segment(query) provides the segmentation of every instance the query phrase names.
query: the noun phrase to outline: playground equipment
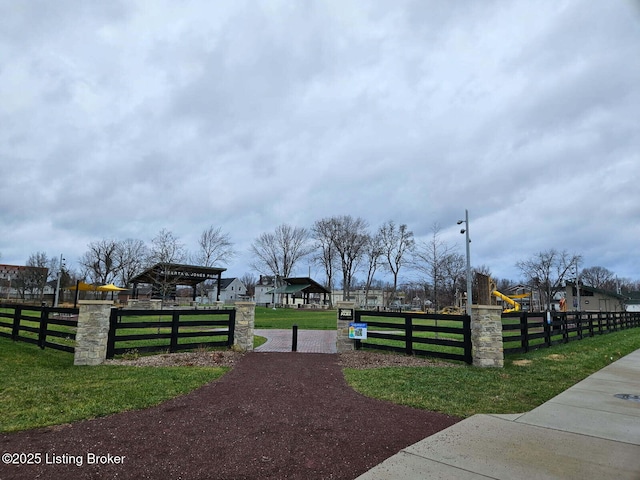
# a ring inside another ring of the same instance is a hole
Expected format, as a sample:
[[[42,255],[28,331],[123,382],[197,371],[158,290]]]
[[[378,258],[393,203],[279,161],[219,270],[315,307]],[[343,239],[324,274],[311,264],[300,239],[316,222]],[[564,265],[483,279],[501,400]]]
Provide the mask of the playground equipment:
[[[516,312],[521,311],[522,308],[520,303],[515,300],[517,299],[521,299],[530,297],[530,293],[526,293],[515,295],[507,296],[498,291],[494,289],[492,292],[492,295],[502,300],[507,304],[511,306],[511,308],[507,308],[502,311],[505,313]]]

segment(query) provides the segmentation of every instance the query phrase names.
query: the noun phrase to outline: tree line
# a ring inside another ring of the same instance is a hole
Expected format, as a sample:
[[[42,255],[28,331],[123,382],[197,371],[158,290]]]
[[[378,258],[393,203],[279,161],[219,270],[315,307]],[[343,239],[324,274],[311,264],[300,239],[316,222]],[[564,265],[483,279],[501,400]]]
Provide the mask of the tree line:
[[[304,262],[321,268],[324,275],[324,286],[331,291],[339,287],[345,300],[355,288],[364,290],[364,298],[368,298],[370,290],[383,287],[388,291],[387,302],[398,302],[407,297],[420,298],[424,306],[438,310],[442,307],[455,304],[456,297],[466,290],[466,260],[459,247],[442,240],[440,226],[435,222],[427,239],[417,240],[406,224],[397,224],[392,219],[373,229],[364,218],[341,215],[316,220],[310,228],[282,224],[254,239],[250,247],[251,267],[256,273],[288,278]],[[79,260],[77,271],[61,267],[58,258],[49,258],[42,252],[31,254],[26,265],[41,268],[27,269],[12,284],[22,295],[42,293],[46,281],[54,281],[62,271],[62,285],[69,285],[78,280],[96,284],[116,283],[130,287],[131,279],[150,266],[160,263],[186,263],[208,267],[225,265],[237,255],[229,235],[218,227],[210,226],[200,234],[196,251],[190,252],[170,230],[162,229],[148,244],[138,239],[105,239],[89,243],[87,250]],[[622,292],[640,290],[640,282],[617,278],[614,273],[601,266],[580,269],[582,256],[549,248],[515,264],[528,286],[537,292],[543,306],[550,307],[554,295],[564,287],[565,281],[577,281],[581,284],[604,290]],[[517,282],[506,279],[495,279],[498,290],[506,291]],[[256,282],[255,276],[247,272],[241,278],[250,291]],[[483,265],[472,268],[475,272],[491,276],[490,268]],[[401,273],[406,269],[412,271],[413,279],[403,281]],[[385,283],[378,279],[383,271],[392,281]],[[42,278],[42,267],[49,268],[49,276]]]

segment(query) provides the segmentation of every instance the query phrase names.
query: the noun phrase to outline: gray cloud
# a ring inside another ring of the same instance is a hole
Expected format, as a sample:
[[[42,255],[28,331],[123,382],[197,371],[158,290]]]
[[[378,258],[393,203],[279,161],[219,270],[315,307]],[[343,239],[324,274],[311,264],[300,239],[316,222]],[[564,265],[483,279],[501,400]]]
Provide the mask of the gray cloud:
[[[162,228],[170,229],[192,249],[199,233],[211,224],[222,226],[243,253],[228,270],[236,276],[248,271],[247,247],[255,237],[285,222],[307,227],[322,217],[343,214],[362,216],[374,227],[392,218],[426,238],[437,221],[449,241],[463,243],[454,222],[470,209],[474,264],[489,266],[497,276],[517,279],[514,262],[551,247],[584,254],[585,266],[602,265],[625,277],[639,278],[640,260],[634,254],[640,216],[639,173],[640,41],[640,13],[631,2],[618,0],[604,4],[572,0],[564,2],[395,2],[266,3],[242,2],[115,2],[79,5],[75,2],[0,2],[0,160],[5,181],[0,193],[0,252],[3,263],[23,263],[35,250],[79,258],[88,242],[106,238],[151,238]]]

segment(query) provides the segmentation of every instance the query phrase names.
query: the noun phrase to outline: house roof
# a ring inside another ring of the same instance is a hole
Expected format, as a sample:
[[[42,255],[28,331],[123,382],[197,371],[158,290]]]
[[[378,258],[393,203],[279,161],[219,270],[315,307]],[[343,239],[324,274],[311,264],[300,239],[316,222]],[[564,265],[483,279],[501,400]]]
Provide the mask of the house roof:
[[[227,288],[232,283],[237,279],[237,277],[233,277],[231,278],[222,278],[220,282],[220,288],[223,290]]]
[[[157,263],[132,279],[131,283],[135,284],[142,283],[155,283],[161,280],[178,285],[189,285],[193,286],[210,279],[218,279],[222,272],[226,271],[226,268],[208,267],[170,263]]]
[[[629,297],[622,295],[615,292],[600,289],[586,285],[580,284],[580,291],[589,291],[616,298],[620,300],[624,300]],[[575,282],[566,281],[566,286],[568,287],[575,288],[576,286]]]
[[[281,286],[276,289],[275,288],[275,293],[295,293],[299,292],[310,293],[321,293],[330,294],[330,291],[309,277],[290,277],[284,279],[286,285]],[[273,293],[273,290],[266,293]]]

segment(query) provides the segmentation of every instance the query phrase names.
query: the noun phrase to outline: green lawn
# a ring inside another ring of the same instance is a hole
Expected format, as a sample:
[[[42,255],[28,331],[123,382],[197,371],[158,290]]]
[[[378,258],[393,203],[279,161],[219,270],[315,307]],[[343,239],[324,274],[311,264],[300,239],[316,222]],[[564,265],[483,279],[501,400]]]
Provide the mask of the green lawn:
[[[73,355],[51,349],[41,350],[34,345],[0,338],[0,376],[2,383],[0,390],[0,431],[7,432],[70,422],[96,417],[127,410],[145,408],[190,391],[223,375],[229,369],[221,368],[174,367],[155,368],[151,367],[97,366],[73,366]]]
[[[328,330],[337,328],[337,315],[336,310],[308,310],[289,308],[276,308],[256,307],[255,312],[255,328],[260,329],[291,329],[294,324],[297,324],[300,329],[311,329]]]
[[[482,369],[470,366],[458,365],[447,367],[411,367],[362,370],[345,369],[345,377],[351,386],[364,395],[414,407],[464,417],[480,413],[523,413],[536,407],[598,370],[640,347],[640,329],[630,329],[523,354],[507,356],[504,369]]]

